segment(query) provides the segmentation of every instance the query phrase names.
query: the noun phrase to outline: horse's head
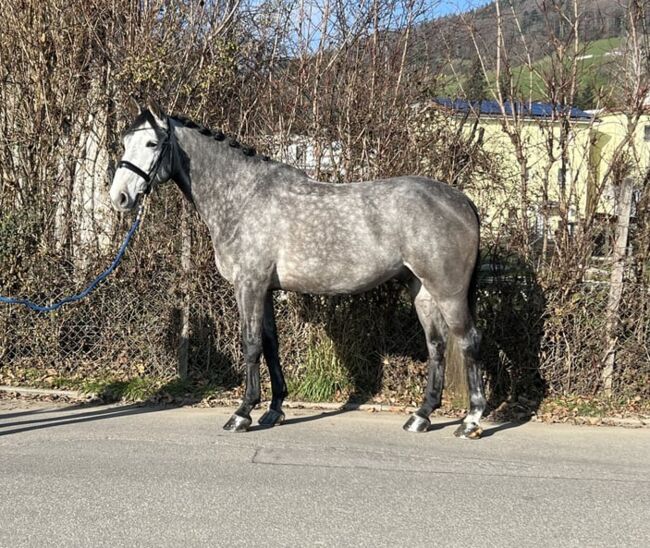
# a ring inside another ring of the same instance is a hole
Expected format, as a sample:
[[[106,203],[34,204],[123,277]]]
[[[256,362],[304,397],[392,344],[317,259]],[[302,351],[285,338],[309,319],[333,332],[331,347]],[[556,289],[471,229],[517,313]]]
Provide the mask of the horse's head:
[[[156,103],[148,103],[147,108],[143,108],[136,104],[134,111],[135,119],[123,136],[124,153],[121,160],[117,165],[110,191],[111,200],[114,208],[120,211],[127,211],[134,207],[140,194],[147,194],[155,184],[167,181],[171,176],[172,155],[171,150],[171,126],[167,116]]]

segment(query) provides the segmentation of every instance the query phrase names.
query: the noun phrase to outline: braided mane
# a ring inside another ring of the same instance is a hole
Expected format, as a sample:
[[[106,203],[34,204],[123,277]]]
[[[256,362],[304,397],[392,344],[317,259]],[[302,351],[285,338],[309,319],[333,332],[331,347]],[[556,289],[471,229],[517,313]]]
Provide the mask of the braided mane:
[[[255,148],[251,146],[243,145],[233,138],[228,136],[221,130],[211,130],[210,128],[200,125],[186,117],[175,115],[171,117],[171,118],[177,121],[187,128],[191,129],[195,129],[201,134],[212,138],[216,141],[227,141],[229,146],[236,149],[240,149],[242,153],[246,156],[252,157],[257,155]],[[265,155],[261,155],[260,158],[264,161],[270,161],[269,157]]]

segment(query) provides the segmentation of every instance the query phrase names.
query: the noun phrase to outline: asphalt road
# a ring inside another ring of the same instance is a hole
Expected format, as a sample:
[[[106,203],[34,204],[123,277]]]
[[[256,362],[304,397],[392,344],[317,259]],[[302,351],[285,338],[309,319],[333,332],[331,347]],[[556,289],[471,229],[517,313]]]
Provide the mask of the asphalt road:
[[[406,416],[382,413],[297,411],[289,413],[284,426],[234,435],[220,430],[231,409],[166,409],[108,406],[77,408],[36,405],[0,400],[0,546],[572,546],[650,546],[650,429],[528,424],[521,426],[487,424],[483,439],[476,441],[454,439],[455,420],[438,420],[427,434],[411,434],[401,431]]]

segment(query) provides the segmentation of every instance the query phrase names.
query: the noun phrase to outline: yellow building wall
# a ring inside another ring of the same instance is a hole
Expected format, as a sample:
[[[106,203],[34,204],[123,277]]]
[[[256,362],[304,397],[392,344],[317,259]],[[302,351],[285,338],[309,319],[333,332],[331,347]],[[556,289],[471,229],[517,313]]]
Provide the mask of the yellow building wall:
[[[506,131],[500,117],[480,116],[479,127],[483,129],[483,150],[488,153],[492,166],[491,173],[476,176],[465,190],[481,210],[483,226],[488,230],[496,232],[514,222],[526,209],[529,227],[540,230],[542,213],[547,208],[546,217],[552,220],[547,228],[550,238],[560,222],[560,210],[565,211],[569,222],[577,221],[593,211],[612,215],[615,211],[616,189],[609,183],[608,169],[617,150],[630,130],[630,122],[626,115],[619,113],[601,113],[592,121],[571,121],[568,147],[567,172],[563,183],[561,179],[560,125],[543,119],[520,120],[514,129],[521,137],[521,144],[526,166],[526,178],[523,184],[515,145]],[[642,178],[650,168],[650,132],[650,114],[643,114],[633,132],[633,137],[625,148],[629,160],[631,177]],[[426,128],[462,123],[463,117],[450,118],[448,113],[429,111],[420,130],[426,132]],[[463,130],[468,138],[473,126],[472,116],[463,123]]]
[[[483,181],[479,180],[467,192],[481,209],[484,225],[496,230],[513,221],[513,216],[520,215],[523,210],[527,210],[529,227],[534,227],[539,224],[542,208],[549,208],[552,217],[556,217],[555,226],[559,218],[557,214],[561,207],[568,212],[569,220],[575,219],[583,213],[587,204],[590,175],[593,171],[590,138],[591,127],[589,122],[572,122],[568,146],[567,169],[563,185],[561,179],[560,142],[560,126],[537,120],[523,120],[516,129],[521,138],[521,147],[525,160],[526,176],[524,185],[520,163],[517,159],[516,147],[498,118],[481,117],[479,124],[484,130],[483,149],[488,152],[499,174],[497,178],[486,177]],[[552,225],[547,228],[552,231],[557,227]]]
[[[646,139],[646,135],[650,140],[650,114],[642,114],[635,126],[628,115],[621,113],[606,113],[599,116],[599,121],[595,126],[595,134],[593,155],[597,160],[597,172],[596,181],[599,186],[593,187],[594,195],[592,199],[598,199],[596,210],[608,214],[614,214],[616,201],[616,182],[611,169],[615,157],[622,152],[628,169],[627,175],[635,179],[642,179],[650,168],[650,141]]]

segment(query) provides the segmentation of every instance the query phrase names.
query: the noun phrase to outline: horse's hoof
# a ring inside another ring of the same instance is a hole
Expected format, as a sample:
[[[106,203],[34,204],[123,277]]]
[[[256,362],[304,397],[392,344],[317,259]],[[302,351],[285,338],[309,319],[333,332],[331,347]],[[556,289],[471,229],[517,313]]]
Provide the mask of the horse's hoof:
[[[250,417],[245,417],[235,414],[233,414],[226,424],[223,427],[224,430],[232,432],[246,432],[252,424],[252,421]]]
[[[472,423],[467,424],[463,423],[455,430],[454,434],[455,436],[462,439],[479,439],[483,431],[481,427],[478,424]]]
[[[258,422],[260,426],[270,427],[282,424],[285,419],[285,414],[281,411],[277,411],[271,408],[269,408],[260,418]]]
[[[412,414],[407,421],[403,426],[404,431],[419,433],[427,431],[431,425],[429,418],[424,418],[416,414]]]

